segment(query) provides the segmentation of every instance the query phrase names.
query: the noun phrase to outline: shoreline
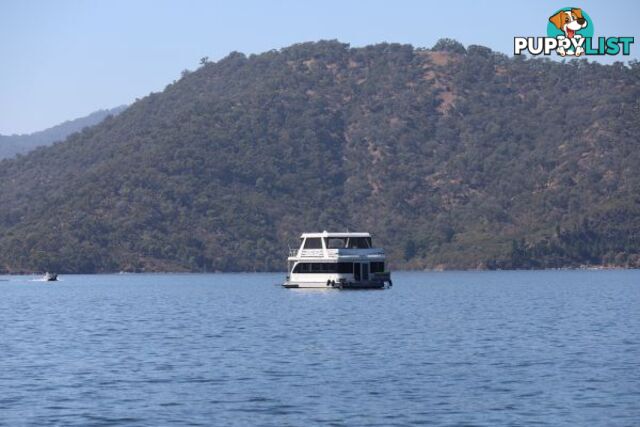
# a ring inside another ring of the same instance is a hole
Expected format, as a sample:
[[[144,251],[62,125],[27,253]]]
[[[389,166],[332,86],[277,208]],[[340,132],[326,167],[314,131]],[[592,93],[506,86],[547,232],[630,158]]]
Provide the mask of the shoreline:
[[[613,266],[581,266],[577,267],[545,268],[543,269],[443,269],[438,268],[428,269],[391,269],[392,273],[406,273],[417,272],[434,273],[465,272],[469,273],[476,272],[534,272],[557,271],[613,271],[640,270],[640,268],[635,267]],[[223,274],[286,274],[286,271],[213,271],[209,272],[193,271],[146,271],[128,272],[124,271],[102,272],[80,272],[58,273],[60,275],[143,275],[200,275]],[[43,272],[0,272],[0,276],[42,276]]]

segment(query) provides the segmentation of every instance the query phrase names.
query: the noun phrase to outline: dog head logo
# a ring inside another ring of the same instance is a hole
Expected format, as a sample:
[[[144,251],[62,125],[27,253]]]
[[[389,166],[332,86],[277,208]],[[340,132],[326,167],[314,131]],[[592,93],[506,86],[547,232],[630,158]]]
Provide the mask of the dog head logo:
[[[573,8],[569,10],[561,10],[549,18],[550,22],[563,32],[566,37],[573,38],[576,32],[588,26],[588,21],[583,17],[582,10],[578,8]]]
[[[580,8],[571,7],[561,9],[557,11],[548,19],[547,34],[550,37],[555,37],[560,42],[556,52],[562,56],[580,56],[586,52],[581,44],[580,39],[593,36],[593,24],[588,14]],[[565,40],[572,42],[568,44]]]

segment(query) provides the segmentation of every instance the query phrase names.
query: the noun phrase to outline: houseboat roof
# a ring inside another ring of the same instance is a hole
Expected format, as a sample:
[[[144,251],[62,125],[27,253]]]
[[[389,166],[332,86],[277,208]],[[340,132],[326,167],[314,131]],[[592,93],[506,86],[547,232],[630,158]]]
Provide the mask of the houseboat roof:
[[[364,232],[330,232],[324,231],[321,233],[303,233],[300,238],[313,237],[311,238],[330,237],[342,238],[347,237],[371,237],[370,233]]]

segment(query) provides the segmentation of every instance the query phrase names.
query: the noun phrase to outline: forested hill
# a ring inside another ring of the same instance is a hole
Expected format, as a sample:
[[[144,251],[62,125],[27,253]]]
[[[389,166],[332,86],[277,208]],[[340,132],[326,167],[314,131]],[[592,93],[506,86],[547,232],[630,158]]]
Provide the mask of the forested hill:
[[[127,107],[123,105],[110,109],[96,111],[86,116],[72,120],[66,121],[60,124],[47,129],[29,134],[13,135],[0,135],[0,159],[13,157],[18,154],[24,154],[40,146],[50,145],[57,141],[61,141],[67,138],[71,134],[79,131],[86,127],[95,125],[103,120],[110,115],[117,115]]]
[[[334,41],[301,44],[248,57],[236,51],[216,63],[210,62],[136,103],[119,115],[69,137],[65,142],[38,149],[22,158],[0,161],[0,269],[10,272],[48,270],[61,272],[198,270],[283,270],[288,247],[302,231],[358,229],[373,232],[375,241],[386,248],[393,268],[537,268],[588,265],[640,266],[640,64],[601,65],[580,60],[565,63],[507,57],[480,46],[467,47],[445,39],[431,49],[416,49],[409,45],[387,44],[356,48]]]

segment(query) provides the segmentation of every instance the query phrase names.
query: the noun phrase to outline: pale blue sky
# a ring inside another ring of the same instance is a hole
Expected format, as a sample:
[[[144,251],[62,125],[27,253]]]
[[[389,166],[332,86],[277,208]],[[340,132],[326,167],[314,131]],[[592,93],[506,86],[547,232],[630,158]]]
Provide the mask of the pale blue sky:
[[[465,45],[480,44],[511,55],[515,35],[545,36],[548,15],[559,8],[569,6],[583,7],[594,21],[595,36],[636,36],[631,56],[623,59],[639,58],[640,1],[582,1],[572,4],[565,1],[366,1],[324,0],[312,2],[296,1],[159,1],[153,0],[65,1],[0,1],[0,134],[33,132],[102,108],[110,108],[160,90],[179,76],[181,69],[195,69],[201,56],[216,61],[234,50],[246,53],[257,53],[299,42],[333,39],[359,46],[386,41],[412,44],[418,47],[430,47],[441,37],[455,38]]]

